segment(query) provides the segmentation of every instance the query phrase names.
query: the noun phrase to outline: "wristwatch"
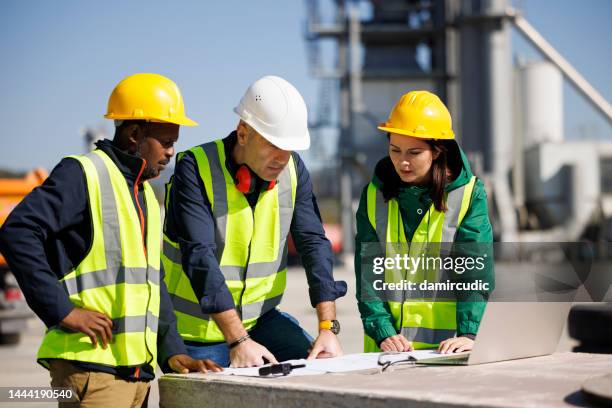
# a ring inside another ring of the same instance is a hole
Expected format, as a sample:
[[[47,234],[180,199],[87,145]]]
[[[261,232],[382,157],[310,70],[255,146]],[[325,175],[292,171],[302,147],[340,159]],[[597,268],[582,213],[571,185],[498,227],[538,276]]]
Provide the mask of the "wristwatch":
[[[340,324],[338,320],[321,320],[319,324],[319,330],[326,329],[337,335],[340,331]]]

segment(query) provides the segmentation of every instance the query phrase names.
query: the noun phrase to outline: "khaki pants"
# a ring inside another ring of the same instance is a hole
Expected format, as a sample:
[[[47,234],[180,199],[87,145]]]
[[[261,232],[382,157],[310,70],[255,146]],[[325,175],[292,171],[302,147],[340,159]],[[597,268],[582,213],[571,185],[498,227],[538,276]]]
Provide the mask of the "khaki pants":
[[[85,371],[65,360],[50,360],[51,387],[71,387],[77,395],[79,402],[59,402],[59,408],[75,407],[90,408],[106,407],[121,408],[125,407],[140,408],[146,398],[150,383],[141,381],[135,382],[127,381],[117,376],[103,372]]]

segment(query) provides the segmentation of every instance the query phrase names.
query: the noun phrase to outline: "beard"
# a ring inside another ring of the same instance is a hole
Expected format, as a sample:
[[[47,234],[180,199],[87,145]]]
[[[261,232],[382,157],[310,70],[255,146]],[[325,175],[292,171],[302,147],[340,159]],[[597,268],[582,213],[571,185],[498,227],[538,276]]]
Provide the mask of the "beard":
[[[143,180],[147,180],[152,179],[158,176],[160,172],[150,164],[149,165],[148,161],[142,173],[141,178]]]
[[[143,142],[139,143],[137,149],[135,153],[136,156],[144,160],[145,160],[146,163],[145,167],[142,172],[141,176],[141,180],[143,180],[143,181],[155,178],[160,174],[160,171],[149,162],[148,160],[144,159],[141,153],[141,147],[143,143],[141,143]]]

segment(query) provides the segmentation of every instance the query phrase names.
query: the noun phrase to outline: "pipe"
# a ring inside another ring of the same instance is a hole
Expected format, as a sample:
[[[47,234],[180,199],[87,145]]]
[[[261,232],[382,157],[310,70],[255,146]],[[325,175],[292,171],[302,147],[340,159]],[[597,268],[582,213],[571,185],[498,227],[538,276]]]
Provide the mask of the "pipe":
[[[608,121],[612,123],[612,107],[602,95],[566,60],[555,50],[553,46],[544,39],[534,27],[530,25],[525,18],[517,14],[513,11],[508,12],[512,18],[515,26],[522,35],[529,41],[550,61],[557,66],[574,87],[576,89],[585,96],[588,102],[589,102],[606,117]]]

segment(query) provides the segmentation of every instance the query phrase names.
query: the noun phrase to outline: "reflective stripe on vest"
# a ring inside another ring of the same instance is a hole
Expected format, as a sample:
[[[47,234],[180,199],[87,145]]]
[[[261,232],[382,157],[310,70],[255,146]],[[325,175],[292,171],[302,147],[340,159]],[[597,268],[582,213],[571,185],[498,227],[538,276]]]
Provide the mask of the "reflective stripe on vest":
[[[394,257],[398,250],[408,249],[410,257],[417,257],[423,254],[433,257],[449,255],[457,230],[469,208],[476,179],[473,175],[468,183],[449,192],[445,198],[447,212],[437,211],[432,203],[414,233],[410,244],[406,240],[402,217],[397,199],[391,199],[386,203],[381,191],[371,182],[367,191],[367,209],[369,221],[375,230],[386,257]],[[385,292],[385,299],[395,321],[396,329],[412,342],[415,349],[430,348],[435,347],[443,340],[454,336],[456,329],[456,305],[454,293],[450,292],[422,290],[404,291],[397,290]],[[422,282],[424,278],[430,281],[446,281],[445,271],[420,269],[410,277],[413,282]],[[368,352],[380,351],[372,339],[365,335],[364,350]],[[398,271],[385,271],[385,282],[399,282]]]
[[[146,251],[144,246],[140,222],[131,192],[122,173],[110,158],[100,149],[83,156],[70,156],[80,163],[84,173],[87,187],[92,230],[92,242],[90,250],[78,266],[60,280],[70,299],[75,306],[104,313],[113,321],[113,341],[103,350],[100,341],[95,348],[87,335],[58,326],[50,327],[47,331],[37,355],[39,363],[48,368],[48,359],[63,359],[114,366],[134,367],[148,365],[152,373],[156,370],[157,336],[160,301],[160,248],[161,226],[159,206],[153,191],[147,182],[143,182],[147,219]]]
[[[287,265],[287,240],[293,214],[297,184],[296,168],[292,156],[273,189],[261,192],[253,211],[244,194],[237,190],[232,176],[225,166],[226,154],[222,139],[190,149],[195,159],[199,175],[204,185],[207,199],[211,206],[215,224],[216,257],[243,324],[247,330],[252,328],[260,316],[279,305],[285,288]],[[182,255],[178,244],[164,234],[162,261],[166,272],[165,281],[174,305],[179,333],[186,341],[215,342],[224,340],[222,332],[210,316],[202,312],[199,300],[182,268]]]

